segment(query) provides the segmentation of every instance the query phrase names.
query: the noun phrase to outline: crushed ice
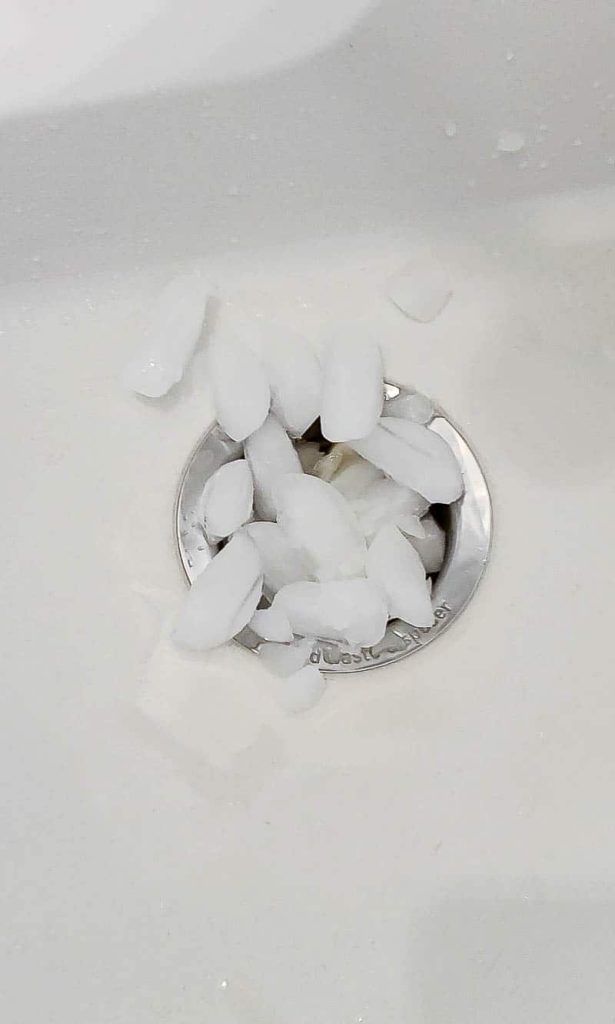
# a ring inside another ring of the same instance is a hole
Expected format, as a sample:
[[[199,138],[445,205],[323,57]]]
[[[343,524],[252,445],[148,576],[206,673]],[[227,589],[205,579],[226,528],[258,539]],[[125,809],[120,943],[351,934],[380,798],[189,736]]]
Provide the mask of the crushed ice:
[[[227,642],[248,626],[257,639],[263,665],[280,678],[280,703],[290,711],[308,710],[324,693],[325,680],[310,658],[315,639],[368,647],[380,642],[392,617],[423,629],[434,623],[430,588],[445,558],[446,534],[430,510],[431,503],[450,504],[463,494],[463,481],[456,455],[434,428],[434,403],[422,393],[405,390],[385,401],[382,358],[378,344],[350,331],[339,331],[321,359],[304,339],[279,324],[253,323],[236,309],[228,310],[208,346],[211,385],[219,424],[228,436],[243,446],[243,455],[217,469],[208,479],[198,505],[198,522],[210,544],[222,546],[194,581],[175,624],[174,639],[179,646],[201,652]],[[125,384],[151,396],[162,394],[178,381],[201,333],[208,289],[196,275],[183,275],[163,290],[152,316],[143,356],[130,364],[124,375]],[[389,282],[388,296],[408,316],[423,323],[434,320],[452,294],[446,271],[432,263],[407,269]],[[499,149],[516,152],[514,133],[501,133]]]

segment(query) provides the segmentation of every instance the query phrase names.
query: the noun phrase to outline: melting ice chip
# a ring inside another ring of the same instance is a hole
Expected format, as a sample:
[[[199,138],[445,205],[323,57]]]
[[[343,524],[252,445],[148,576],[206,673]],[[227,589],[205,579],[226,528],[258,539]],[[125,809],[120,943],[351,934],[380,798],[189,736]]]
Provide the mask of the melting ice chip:
[[[296,451],[286,432],[276,417],[270,414],[262,425],[247,440],[244,447],[246,457],[254,478],[256,510],[261,518],[267,520],[275,520],[277,512],[277,505],[275,495],[276,488],[281,479],[288,474],[304,474]]]
[[[449,278],[443,268],[433,263],[420,266],[412,266],[390,279],[388,283],[387,293],[389,298],[405,315],[419,322],[431,322],[444,309],[452,294]]]
[[[309,559],[317,579],[329,579],[363,574],[366,549],[364,537],[356,517],[346,499],[330,484],[310,475],[293,475],[282,478],[276,492],[278,507],[278,523],[293,546],[304,551]]]
[[[213,542],[229,536],[250,518],[252,512],[253,494],[253,483],[251,471],[246,461],[241,459],[227,463],[214,472],[205,485],[201,499],[200,510],[203,517],[208,538]]]
[[[258,650],[264,664],[274,674],[281,677],[286,677],[297,671],[307,663],[313,648],[313,640],[308,638],[296,640],[289,644],[285,644],[269,642],[261,644]]]
[[[517,153],[524,149],[526,144],[525,136],[522,132],[514,130],[502,130],[498,136],[497,145],[497,150],[502,153],[511,154]]]
[[[418,392],[407,394],[401,394],[385,402],[383,409],[383,416],[391,416],[408,419],[416,423],[427,425],[434,416],[434,404],[430,398]]]
[[[298,713],[306,711],[313,707],[322,697],[326,689],[326,681],[315,665],[307,664],[283,680],[278,691],[278,698],[282,707],[289,712]]]
[[[367,571],[369,579],[380,585],[386,595],[389,615],[419,627],[427,627],[433,625],[434,617],[423,564],[415,549],[395,526],[389,525],[382,527],[376,535],[368,550],[367,561]]]
[[[196,651],[205,651],[228,641],[244,628],[253,616],[262,594],[262,567],[257,548],[245,534],[239,533],[210,561],[193,583],[176,622],[173,638],[178,645]]]
[[[374,342],[348,334],[349,336],[336,338],[328,347],[325,358],[321,414],[321,424],[323,436],[332,441],[343,441],[365,437],[373,428],[381,414],[384,397],[383,370],[382,357],[378,346]]]
[[[149,313],[144,340],[137,353],[128,361],[121,374],[121,381],[126,388],[149,398],[159,398],[166,394],[180,380],[201,336],[207,300],[212,288],[197,271],[181,275],[169,282],[159,295]]]
[[[370,646],[379,642],[385,633],[388,615],[386,603],[381,588],[367,579],[351,579],[347,580],[331,580],[323,583],[301,582],[291,584],[281,589],[274,599],[273,607],[283,609],[295,634],[333,640],[343,640],[349,643]]]

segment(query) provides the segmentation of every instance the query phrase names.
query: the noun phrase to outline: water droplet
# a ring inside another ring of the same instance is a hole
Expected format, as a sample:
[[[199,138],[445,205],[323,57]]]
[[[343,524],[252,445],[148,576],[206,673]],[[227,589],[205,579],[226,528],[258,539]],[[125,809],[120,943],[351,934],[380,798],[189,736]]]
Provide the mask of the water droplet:
[[[258,135],[255,133],[250,133],[248,137],[249,141],[254,142],[258,141]]]
[[[606,161],[608,165],[613,166],[615,166],[615,156],[609,156]]]
[[[225,990],[228,988],[228,984],[229,984],[227,979],[222,979],[219,985],[219,989]]]
[[[579,138],[575,138],[573,142],[573,146],[578,147],[582,145],[582,140]]]
[[[228,188],[227,193],[228,196],[238,196],[239,194],[239,188],[237,185],[233,185]]]
[[[35,263],[39,263],[41,260],[41,256],[39,255],[34,255],[31,257],[31,261]]]
[[[467,186],[470,188],[475,188],[477,183],[475,178],[469,178],[467,182]]]
[[[444,123],[443,130],[445,135],[449,138],[454,138],[457,134],[458,128],[456,122],[450,120]]]
[[[513,61],[515,59],[515,55],[513,51],[509,49],[509,50],[506,51],[506,61],[509,62]]]
[[[525,136],[521,132],[514,130],[504,130],[500,132],[497,143],[497,150],[502,153],[516,153],[522,150],[525,146]]]
[[[518,165],[519,169],[523,169],[522,170],[527,168],[529,164],[528,160],[521,160]]]
[[[549,162],[546,160],[542,160],[538,165],[538,169],[542,170],[546,169],[549,165]]]
[[[598,89],[600,86],[600,82],[599,80],[595,80],[593,83],[593,87],[594,89]]]
[[[540,123],[538,127],[539,131],[544,132],[548,132],[549,130],[549,126],[545,123]]]

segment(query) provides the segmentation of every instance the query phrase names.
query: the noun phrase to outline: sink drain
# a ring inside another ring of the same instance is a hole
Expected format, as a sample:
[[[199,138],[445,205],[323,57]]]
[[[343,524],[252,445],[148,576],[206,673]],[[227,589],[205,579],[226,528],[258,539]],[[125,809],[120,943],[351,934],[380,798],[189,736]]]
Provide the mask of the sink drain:
[[[432,594],[435,622],[431,627],[417,628],[399,620],[391,620],[383,639],[375,646],[358,650],[334,641],[315,641],[310,660],[327,672],[355,672],[393,663],[425,647],[443,633],[461,613],[471,598],[483,574],[489,553],[492,528],[491,502],[485,478],[473,453],[462,435],[441,410],[437,409],[429,427],[445,439],[456,456],[464,476],[465,490],[464,496],[451,506],[431,506],[446,534],[446,549],[443,567],[433,579]],[[192,582],[216,553],[216,547],[207,544],[199,515],[199,502],[206,480],[223,464],[242,455],[242,445],[231,440],[215,423],[204,434],[189,459],[181,479],[175,512],[175,527],[179,556],[188,581]],[[246,628],[237,638],[238,642],[257,653],[263,641]],[[409,392],[388,382],[385,387],[387,399]]]

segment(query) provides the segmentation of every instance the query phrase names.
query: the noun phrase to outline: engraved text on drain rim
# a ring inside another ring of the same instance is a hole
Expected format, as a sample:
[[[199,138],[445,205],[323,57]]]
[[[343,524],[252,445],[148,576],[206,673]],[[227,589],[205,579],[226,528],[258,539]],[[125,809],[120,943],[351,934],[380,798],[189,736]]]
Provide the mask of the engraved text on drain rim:
[[[333,641],[316,641],[310,659],[328,672],[345,673],[366,670],[393,663],[425,647],[444,632],[465,608],[480,581],[489,555],[492,527],[491,503],[486,482],[477,460],[463,437],[439,409],[430,424],[430,428],[437,432],[449,443],[461,466],[465,484],[465,495],[451,507],[445,563],[434,584],[433,595],[435,622],[432,627],[418,628],[395,619],[391,622],[382,641],[373,647],[357,650]],[[199,499],[207,479],[219,466],[240,456],[242,446],[231,440],[214,424],[201,439],[190,457],[182,478],[176,505],[175,526],[179,556],[188,581],[193,581],[216,552],[205,540],[198,513]],[[257,653],[261,640],[246,628],[237,641]],[[387,396],[392,397],[400,392],[396,385],[387,385]]]

